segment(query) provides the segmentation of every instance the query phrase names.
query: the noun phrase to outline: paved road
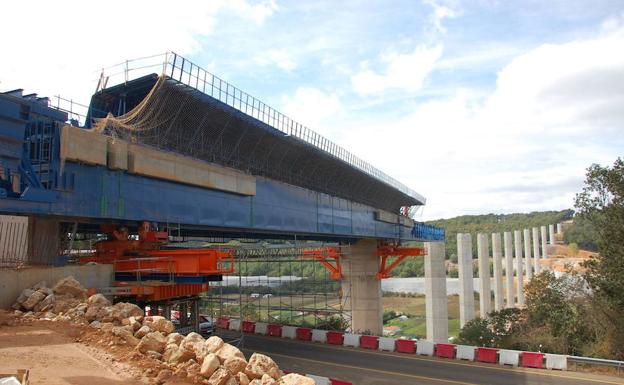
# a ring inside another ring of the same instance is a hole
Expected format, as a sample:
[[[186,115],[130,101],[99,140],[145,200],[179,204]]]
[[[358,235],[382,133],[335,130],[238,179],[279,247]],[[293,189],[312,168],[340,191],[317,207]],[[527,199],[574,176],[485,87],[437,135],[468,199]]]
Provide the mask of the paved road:
[[[624,384],[624,380],[619,378],[593,375],[581,373],[502,367],[498,365],[474,363],[469,362],[395,353],[388,353],[312,343],[304,343],[281,338],[268,337],[245,334],[242,343],[242,349],[248,357],[253,351],[269,354],[282,369],[296,372],[307,373],[349,381],[357,385],[455,384],[472,385],[514,385],[518,384],[537,385],[579,385]]]

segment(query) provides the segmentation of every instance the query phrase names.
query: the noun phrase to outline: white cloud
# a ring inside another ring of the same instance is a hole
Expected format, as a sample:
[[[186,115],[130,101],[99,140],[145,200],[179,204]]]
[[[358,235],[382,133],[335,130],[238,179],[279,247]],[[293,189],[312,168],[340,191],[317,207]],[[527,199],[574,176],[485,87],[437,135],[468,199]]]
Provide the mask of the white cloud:
[[[201,48],[201,39],[214,33],[218,27],[220,14],[231,14],[230,23],[244,21],[259,26],[278,9],[273,0],[251,4],[243,0],[190,1],[178,4],[173,8],[171,2],[160,0],[150,2],[111,0],[103,8],[91,2],[54,1],[14,2],[4,5],[0,17],[0,33],[3,37],[0,47],[5,54],[0,62],[0,90],[23,88],[49,97],[58,93],[86,104],[96,86],[97,70],[128,59],[161,53],[171,49],[180,54],[193,54]]]
[[[259,65],[263,66],[274,65],[279,68],[287,72],[294,70],[297,66],[297,64],[292,56],[289,51],[278,49],[271,49],[267,51],[259,53],[258,55],[254,57],[254,62]]]
[[[425,0],[424,3],[429,5],[433,7],[433,11],[430,17],[430,21],[436,30],[441,33],[446,33],[446,28],[442,24],[443,19],[450,19],[455,18],[459,16],[460,12],[448,5],[442,5],[439,1],[431,0]]]
[[[342,111],[342,106],[339,97],[335,94],[331,94],[325,93],[318,89],[313,87],[299,87],[292,96],[284,97],[282,101],[283,111],[286,115],[304,125],[313,129],[322,135],[335,138],[330,128],[334,124],[327,124],[330,119],[335,121]]]
[[[479,90],[458,89],[452,97],[416,104],[412,112],[395,121],[389,120],[387,115],[377,122],[353,125],[351,129],[352,147],[361,156],[427,197],[428,201],[423,215],[426,219],[470,213],[511,212],[568,208],[572,206],[574,194],[582,188],[585,167],[593,163],[609,164],[622,154],[624,143],[624,52],[624,25],[611,26],[595,37],[558,44],[545,44],[514,58],[498,74],[495,90],[485,97]]]
[[[433,47],[419,46],[411,53],[406,54],[390,53],[382,55],[380,61],[386,65],[385,69],[379,73],[367,68],[363,69],[351,78],[352,85],[355,91],[362,96],[380,93],[388,89],[397,89],[409,92],[414,92],[421,89],[426,78],[433,69],[443,50],[442,45]]]

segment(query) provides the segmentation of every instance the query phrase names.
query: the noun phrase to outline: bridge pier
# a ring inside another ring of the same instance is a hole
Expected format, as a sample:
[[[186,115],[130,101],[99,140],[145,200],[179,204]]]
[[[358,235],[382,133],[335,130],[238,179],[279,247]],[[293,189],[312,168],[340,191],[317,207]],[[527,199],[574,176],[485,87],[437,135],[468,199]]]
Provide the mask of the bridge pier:
[[[383,309],[381,291],[381,281],[375,276],[379,270],[379,258],[377,254],[377,239],[362,239],[351,245],[347,263],[342,264],[343,274],[342,288],[346,301],[346,308],[351,310],[351,329],[355,332],[369,332],[375,335],[382,335],[383,327]]]
[[[512,232],[504,232],[504,244],[505,266],[506,292],[506,308],[512,308],[515,304],[515,300],[513,282],[514,273],[513,264],[512,236]]]
[[[492,250],[494,273],[494,309],[498,311],[502,310],[504,306],[503,295],[502,263],[501,237],[500,233],[492,233]]]
[[[541,258],[548,258],[547,245],[547,227],[542,225],[540,229],[541,233],[541,247],[542,253]]]
[[[551,245],[555,245],[555,227],[553,224],[549,224],[551,225],[548,225],[549,237],[549,244]]]
[[[491,280],[489,262],[489,244],[486,234],[478,233],[477,238],[478,266],[479,268],[479,284],[480,312],[481,318],[487,318],[489,313],[491,312]]]
[[[523,270],[523,265],[522,242],[522,234],[520,230],[516,230],[514,233],[514,241],[516,261],[516,267],[517,289],[517,306],[524,306],[524,293]]]
[[[426,320],[427,340],[436,343],[448,343],[448,302],[446,286],[445,247],[445,242],[428,242],[424,244],[426,248],[425,265],[425,282],[426,304]]]
[[[524,255],[525,259],[524,259],[526,271],[526,276],[528,280],[531,280],[533,274],[531,261],[532,257],[531,246],[531,233],[530,229],[526,228],[523,232],[524,240]]]
[[[458,271],[459,281],[459,300],[460,322],[460,327],[463,327],[469,321],[475,318],[474,286],[473,281],[473,260],[471,234],[466,233],[457,233],[457,240]]]
[[[539,238],[540,232],[538,227],[533,227],[532,230],[533,249],[533,253],[534,271],[535,275],[539,274],[540,272],[541,265],[540,264],[540,240]]]

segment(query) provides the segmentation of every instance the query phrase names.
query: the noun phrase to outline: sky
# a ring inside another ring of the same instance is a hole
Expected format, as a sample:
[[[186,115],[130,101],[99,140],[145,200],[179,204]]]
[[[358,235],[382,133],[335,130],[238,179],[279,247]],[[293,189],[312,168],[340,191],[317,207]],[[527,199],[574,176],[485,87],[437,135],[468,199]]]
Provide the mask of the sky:
[[[526,212],[572,208],[575,194],[583,187],[585,169],[593,163],[608,165],[624,154],[624,1],[527,0],[523,1],[483,0],[339,1],[222,0],[204,1],[109,1],[104,3],[57,1],[23,1],[6,3],[0,15],[0,91],[20,88],[46,96],[59,95],[86,104],[95,89],[101,69],[134,58],[175,51],[340,145],[426,197],[428,204],[418,211],[416,219],[427,220],[469,214]]]

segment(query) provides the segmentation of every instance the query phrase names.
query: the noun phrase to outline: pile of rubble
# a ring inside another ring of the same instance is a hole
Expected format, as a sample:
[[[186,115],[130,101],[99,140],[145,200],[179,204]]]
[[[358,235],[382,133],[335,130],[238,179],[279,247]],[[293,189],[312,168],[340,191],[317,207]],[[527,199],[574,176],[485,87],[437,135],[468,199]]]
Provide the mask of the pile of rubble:
[[[134,353],[160,361],[165,368],[159,371],[153,382],[161,384],[174,377],[183,377],[198,384],[211,385],[314,385],[315,381],[311,378],[292,373],[285,375],[271,358],[263,354],[253,353],[248,361],[238,348],[225,342],[215,335],[206,339],[194,332],[184,336],[175,332],[175,327],[172,322],[161,316],[144,316],[143,310],[134,304],[121,302],[113,305],[107,298],[100,294],[87,296],[87,290],[71,276],[59,280],[51,289],[43,282],[23,291],[12,306],[16,315],[26,320],[35,320],[62,321],[80,325],[87,325],[117,339],[118,343],[134,348]]]

